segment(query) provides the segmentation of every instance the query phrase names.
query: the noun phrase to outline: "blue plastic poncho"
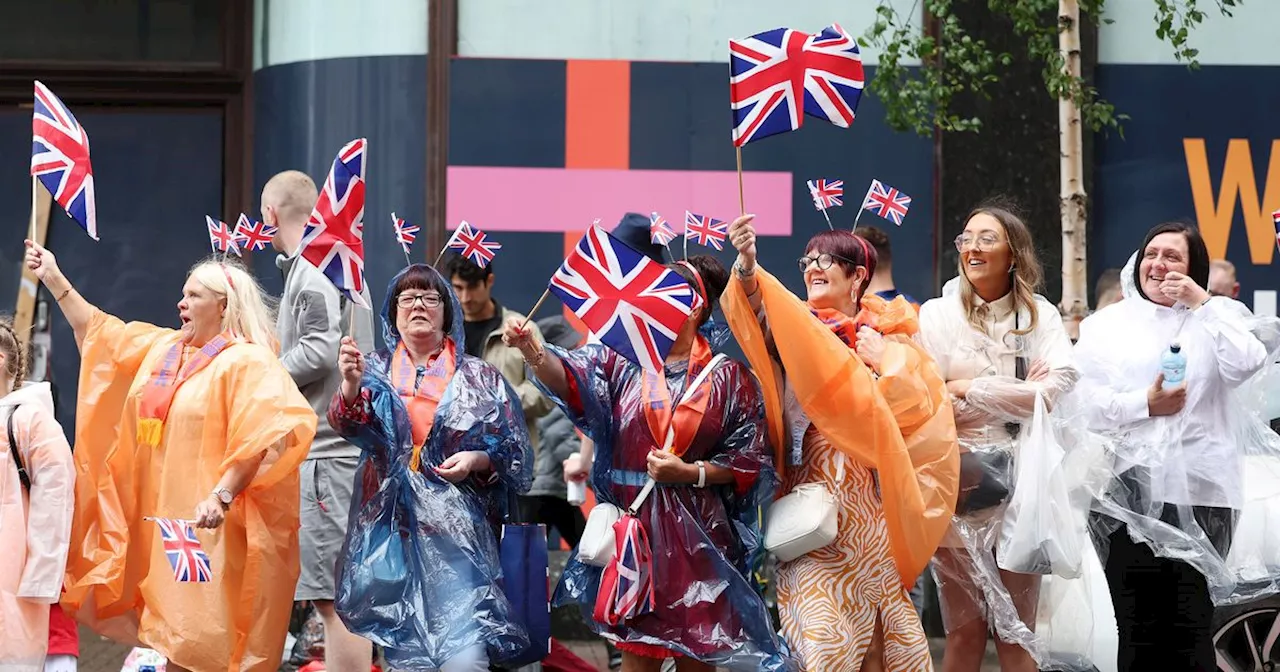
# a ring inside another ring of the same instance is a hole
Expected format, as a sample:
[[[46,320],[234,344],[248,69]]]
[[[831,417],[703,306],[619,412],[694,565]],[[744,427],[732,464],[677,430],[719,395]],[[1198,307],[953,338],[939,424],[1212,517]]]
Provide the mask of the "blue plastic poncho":
[[[754,565],[762,553],[760,514],[776,489],[777,479],[767,442],[763,404],[751,372],[738,361],[728,361],[712,372],[710,398],[699,431],[682,457],[688,462],[699,460],[733,471],[735,483],[701,489],[680,485],[659,485],[637,513],[651,543],[655,611],[610,627],[591,618],[603,570],[570,558],[554,597],[556,605],[577,603],[588,626],[624,650],[657,657],[667,650],[730,670],[793,670],[799,667],[774,629],[754,579]],[[626,509],[646,482],[646,455],[660,447],[650,432],[642,410],[642,369],[603,345],[593,344],[572,351],[546,346],[563,362],[575,398],[561,400],[548,389],[542,388],[595,443],[595,456],[590,479],[598,499]],[[667,366],[666,379],[673,399],[678,399],[690,381],[684,364]]]
[[[457,345],[456,369],[440,400],[433,425],[421,453],[421,470],[411,470],[412,434],[408,411],[388,378],[388,364],[401,338],[387,318],[394,288],[404,271],[392,279],[382,310],[385,349],[370,354],[358,408],[344,410],[338,394],[328,414],[335,429],[363,451],[356,478],[347,534],[338,566],[336,609],[350,631],[383,646],[389,666],[398,669],[434,669],[475,644],[484,644],[492,661],[503,662],[529,645],[525,628],[511,618],[511,605],[500,587],[501,569],[495,531],[513,494],[526,492],[531,485],[533,457],[518,397],[495,368],[479,359],[463,354],[463,317],[457,300],[443,277],[439,285],[453,316],[450,336]],[[454,486],[431,470],[448,456],[463,451],[484,451],[490,458],[492,478],[472,476]]]

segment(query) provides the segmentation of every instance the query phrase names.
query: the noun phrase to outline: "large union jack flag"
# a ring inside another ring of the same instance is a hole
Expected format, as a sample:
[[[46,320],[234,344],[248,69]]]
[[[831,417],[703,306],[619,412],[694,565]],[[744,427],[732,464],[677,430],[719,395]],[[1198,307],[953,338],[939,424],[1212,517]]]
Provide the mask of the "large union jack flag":
[[[33,136],[31,167],[31,175],[37,177],[68,214],[81,225],[92,239],[97,240],[95,192],[88,137],[71,112],[45,85],[36,80],[34,87]]]
[[[247,214],[241,213],[237,221],[234,233],[235,244],[242,250],[253,251],[264,250],[273,238],[278,228],[259,221],[251,221]]]
[[[594,336],[623,356],[649,371],[661,371],[667,354],[693,309],[696,293],[681,277],[614,238],[600,227],[593,225],[552,278],[549,287],[586,325]]]
[[[220,252],[224,254],[230,253],[242,256],[237,244],[236,236],[231,227],[221,221],[206,215],[206,221],[212,249],[215,253]]]
[[[672,226],[660,215],[656,212],[652,212],[650,218],[650,234],[652,243],[666,246],[677,236],[676,232]]]
[[[862,206],[863,210],[868,210],[883,218],[891,221],[900,226],[909,209],[912,199],[898,190],[882,183],[878,179],[873,179]]]
[[[447,246],[450,249],[454,250],[481,268],[485,268],[495,258],[497,253],[502,249],[502,245],[491,239],[480,230],[471,226],[467,221],[462,221],[451,237]]]
[[[189,521],[165,518],[151,518],[157,524],[161,532],[163,548],[174,572],[174,579],[179,582],[211,582],[212,575],[209,557],[202,548]]]
[[[323,272],[352,302],[365,308],[370,308],[362,295],[364,284],[363,216],[365,207],[365,174],[367,154],[367,140],[361,137],[345,145],[335,159],[304,230],[300,252],[301,256]]]
[[[740,147],[752,141],[801,128],[804,114],[820,118],[841,127],[849,127],[853,121],[866,80],[857,41],[836,23],[814,36],[784,27],[760,33],[741,40],[730,40],[730,86],[734,144]]]
[[[823,180],[808,180],[807,184],[816,209],[823,210],[836,206],[842,206],[843,180]]]
[[[408,223],[405,219],[397,217],[396,213],[392,212],[391,216],[397,240],[401,246],[406,256],[410,255],[410,248],[420,230],[419,226]]]
[[[721,251],[724,243],[727,238],[727,222],[696,214],[686,211],[685,226],[685,239],[693,241],[704,246],[708,246]]]

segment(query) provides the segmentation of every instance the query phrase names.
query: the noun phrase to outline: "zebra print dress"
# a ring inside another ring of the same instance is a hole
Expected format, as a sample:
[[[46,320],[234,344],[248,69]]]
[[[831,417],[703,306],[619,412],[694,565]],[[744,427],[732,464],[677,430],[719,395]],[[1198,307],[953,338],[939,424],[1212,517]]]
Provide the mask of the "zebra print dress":
[[[881,505],[872,471],[840,453],[810,424],[803,437],[803,464],[789,469],[785,478],[784,493],[805,482],[822,482],[835,495],[840,508],[837,539],[830,545],[778,566],[777,588],[783,635],[806,670],[813,672],[858,672],[871,645],[879,617],[883,639],[884,669],[890,672],[915,672],[933,669],[928,642],[890,554],[889,541]]]

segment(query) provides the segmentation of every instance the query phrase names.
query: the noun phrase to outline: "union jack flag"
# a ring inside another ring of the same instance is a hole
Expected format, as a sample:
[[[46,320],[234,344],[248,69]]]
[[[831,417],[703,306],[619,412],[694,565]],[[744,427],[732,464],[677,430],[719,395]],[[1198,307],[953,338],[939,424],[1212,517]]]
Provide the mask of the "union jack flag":
[[[654,608],[651,547],[644,528],[634,516],[626,515],[615,522],[615,555],[603,572],[593,615],[597,621],[612,625],[617,625],[635,617],[652,612]]]
[[[231,227],[221,221],[206,215],[206,220],[211,246],[214,252],[231,253],[241,256],[241,252],[237,245],[236,236]]]
[[[741,147],[749,142],[801,128],[804,114],[820,118],[841,127],[848,127],[853,122],[865,81],[863,66],[856,41],[836,23],[814,36],[789,28],[779,28],[754,35],[742,40],[730,40],[730,87],[734,145]]]
[[[397,239],[404,251],[405,255],[409,255],[411,246],[417,234],[420,230],[419,226],[410,224],[402,218],[398,218],[393,211],[391,215]]]
[[[598,226],[593,225],[551,279],[549,287],[586,325],[594,337],[623,356],[649,371],[661,371],[666,356],[693,309],[696,293],[680,276],[622,243]]]
[[[723,250],[723,244],[727,238],[727,231],[728,223],[705,216],[699,215],[686,211],[685,226],[685,238],[702,245],[711,247],[717,250]]]
[[[501,244],[491,240],[480,230],[463,221],[451,237],[447,247],[456,251],[481,268],[485,268],[502,248]]]
[[[163,548],[174,572],[174,577],[177,582],[210,582],[212,577],[211,567],[209,558],[203,549],[189,521],[164,518],[151,518],[157,524],[161,532]]]
[[[843,180],[825,180],[812,180],[806,181],[816,209],[823,210],[836,206],[842,206]]]
[[[259,221],[251,221],[246,214],[241,213],[237,221],[234,234],[235,243],[241,250],[256,251],[263,250],[272,240],[278,228]]]
[[[900,226],[909,209],[912,199],[898,190],[873,179],[869,189],[862,205],[862,209],[871,211],[881,217],[891,221]]]
[[[33,139],[30,175],[38,177],[57,203],[84,228],[92,239],[97,240],[95,192],[88,137],[69,109],[42,82],[34,81]]]
[[[301,256],[324,273],[353,303],[368,309],[368,304],[363,297],[364,275],[363,218],[365,206],[365,178],[367,139],[359,138],[345,145],[335,159],[304,230],[300,252]]]
[[[1276,210],[1272,215],[1276,230],[1277,242],[1277,246],[1280,250],[1280,210]]]
[[[677,236],[676,232],[670,224],[660,215],[656,212],[652,212],[650,218],[650,226],[651,242],[655,244],[667,245]]]

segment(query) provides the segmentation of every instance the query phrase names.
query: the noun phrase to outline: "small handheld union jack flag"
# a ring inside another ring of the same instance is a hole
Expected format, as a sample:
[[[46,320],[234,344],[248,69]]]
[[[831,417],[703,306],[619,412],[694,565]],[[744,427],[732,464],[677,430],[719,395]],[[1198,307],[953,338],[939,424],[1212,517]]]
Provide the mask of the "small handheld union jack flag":
[[[677,235],[673,227],[660,215],[656,212],[652,212],[650,218],[650,226],[651,242],[657,244],[667,246]]]
[[[831,207],[842,206],[843,180],[823,180],[808,180],[807,183],[815,208],[819,210],[825,210]]]
[[[397,240],[401,246],[408,261],[411,246],[420,230],[419,226],[410,224],[402,218],[398,218],[395,212],[391,212],[391,218],[392,218]]]
[[[174,572],[174,577],[177,582],[210,582],[212,578],[210,561],[195,534],[190,521],[166,518],[148,518],[157,524],[161,532],[163,548]]]
[[[38,178],[55,200],[88,234],[92,239],[97,240],[95,191],[87,134],[61,100],[39,81],[34,82],[33,139],[30,175]]]
[[[468,222],[463,221],[454,233],[446,247],[454,250],[481,268],[485,268],[496,256],[497,252],[502,249],[502,245],[490,239],[480,230],[471,226]]]
[[[687,258],[687,241],[691,240],[702,245],[711,247],[717,250],[723,250],[723,245],[727,237],[727,222],[696,214],[686,211],[685,228],[686,254]]]
[[[236,237],[231,227],[221,221],[206,215],[206,221],[212,249],[215,253],[220,252],[224,254],[233,253],[240,257],[241,253],[236,241]]]
[[[363,214],[365,210],[367,139],[359,138],[345,145],[337,155],[321,190],[316,204],[305,226],[299,254],[322,272],[355,304],[368,309],[368,303],[362,295],[364,288]]]
[[[863,211],[870,211],[883,218],[891,221],[900,226],[909,209],[912,199],[898,190],[873,178],[858,215]],[[855,217],[855,227],[858,221]]]
[[[264,250],[271,242],[277,231],[277,227],[271,226],[259,221],[251,221],[246,214],[241,213],[237,221],[234,233],[234,242],[241,250],[254,251]]]
[[[756,34],[742,40],[730,40],[730,89],[734,144],[738,147],[769,136],[799,129],[806,114],[820,118],[840,127],[849,127],[853,121],[866,80],[857,41],[836,23],[813,35],[786,28],[780,28]]]

